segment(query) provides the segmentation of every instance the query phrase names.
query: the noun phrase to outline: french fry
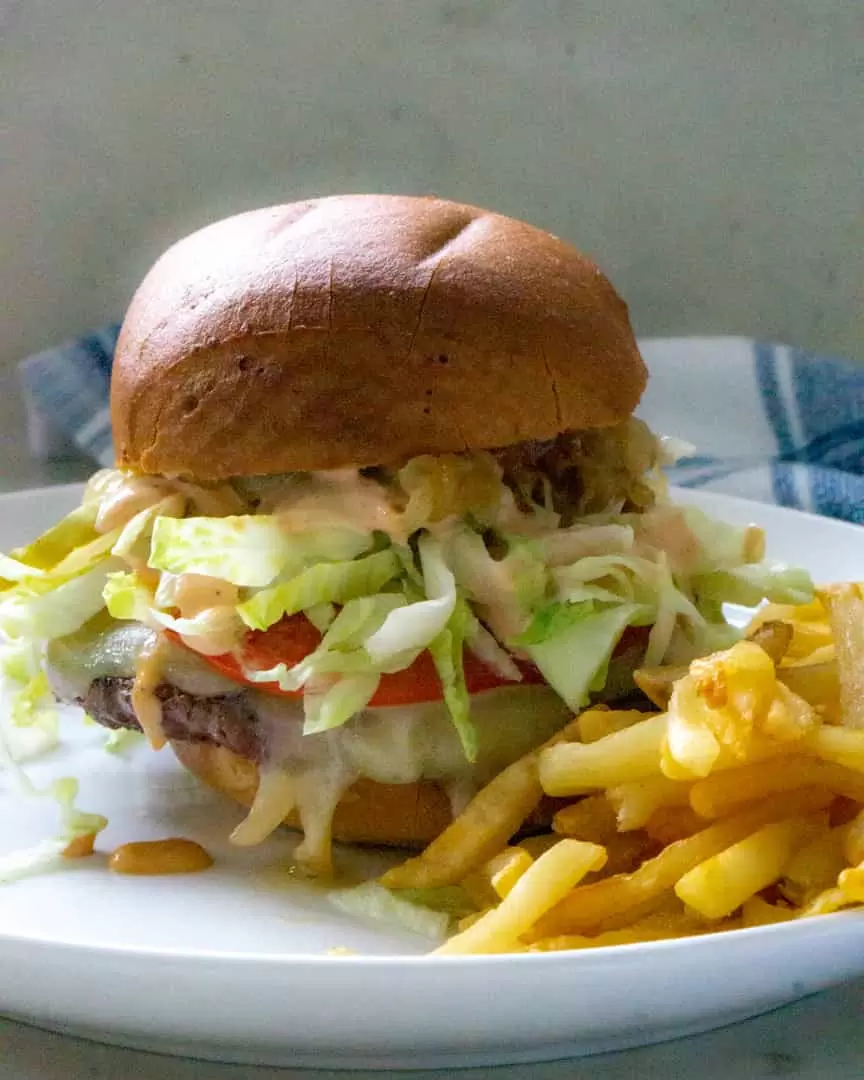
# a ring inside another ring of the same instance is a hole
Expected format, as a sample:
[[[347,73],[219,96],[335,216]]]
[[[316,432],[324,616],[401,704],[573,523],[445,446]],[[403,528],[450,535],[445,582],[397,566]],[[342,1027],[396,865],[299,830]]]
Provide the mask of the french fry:
[[[768,604],[763,606],[754,616],[746,631],[749,638],[763,625],[773,621],[786,622],[792,629],[792,638],[784,657],[784,662],[808,656],[818,648],[830,643],[831,635],[827,613],[821,601],[817,599],[807,604],[797,606],[793,605]]]
[[[808,824],[803,818],[793,818],[765,826],[696,866],[681,877],[674,887],[676,895],[687,905],[708,919],[719,919],[729,916],[747,900],[779,878]]]
[[[697,813],[689,806],[667,807],[658,808],[645,825],[645,832],[654,841],[664,846],[692,836],[706,827],[709,823],[706,819]]]
[[[620,832],[626,832],[644,827],[655,812],[664,807],[681,807],[689,805],[690,784],[670,779],[663,774],[614,786],[606,790],[605,797],[614,808],[617,816],[617,827]]]
[[[554,832],[564,836],[605,845],[618,831],[617,819],[615,809],[605,794],[599,794],[586,797],[559,810],[554,816],[552,825]]]
[[[642,720],[626,729],[609,735],[591,744],[568,743],[541,750],[539,758],[539,774],[542,787],[547,794],[555,796],[578,795],[658,774],[661,751],[666,731],[666,715],[660,714]]]
[[[864,625],[864,598],[861,585],[848,583],[820,590],[819,597],[828,611],[832,635],[836,651],[840,696],[842,723],[846,726],[857,729],[864,728]]]
[[[796,891],[805,897],[824,890],[835,884],[839,875],[849,864],[844,856],[844,842],[847,831],[845,827],[830,829],[826,826],[822,828],[813,839],[802,847],[793,855],[784,871],[784,891],[788,893]]]
[[[802,748],[823,760],[833,762],[864,773],[864,731],[843,726],[823,726],[805,738]]]
[[[836,661],[814,663],[810,662],[779,668],[777,674],[779,680],[790,690],[820,711],[825,719],[833,721],[840,719],[840,692]]]
[[[483,868],[494,891],[501,900],[506,897],[520,878],[532,865],[534,861],[531,856],[523,847],[508,847],[490,860]]]
[[[808,787],[820,787],[864,803],[864,775],[838,764],[800,755],[791,755],[715,773],[694,783],[690,791],[690,806],[704,818],[713,819],[723,817],[748,803],[763,799],[775,794]]]
[[[646,832],[641,830],[612,836],[604,845],[607,853],[607,862],[599,873],[603,877],[632,872],[646,859],[657,854],[659,844]]]
[[[813,899],[801,913],[805,917],[832,913],[846,907],[864,904],[864,864],[845,870],[839,876],[836,886],[826,890]]]
[[[613,917],[624,914],[661,896],[670,889],[690,870],[766,825],[797,816],[805,816],[825,809],[833,799],[832,793],[818,788],[783,793],[746,808],[737,814],[709,826],[700,833],[671,845],[631,874],[612,877],[574,890],[542,919],[537,929],[538,936],[554,936],[567,933],[586,933]]]
[[[587,873],[601,868],[606,858],[604,849],[596,845],[564,838],[537,860],[519,879],[498,907],[438,948],[432,955],[458,955],[503,952],[518,944],[520,937],[550,908],[566,895]]]
[[[579,715],[577,722],[580,742],[585,744],[595,742],[613,733],[626,729],[644,719],[645,714],[637,710],[614,710],[602,707],[588,709]]]
[[[791,909],[771,904],[758,895],[754,895],[743,903],[741,917],[742,926],[747,927],[763,926],[793,920],[797,914]]]
[[[538,759],[544,749],[579,736],[575,718],[540,748],[524,756],[502,771],[474,797],[464,811],[434,840],[417,856],[387,871],[380,880],[388,888],[428,888],[458,883],[503,848],[528,816],[539,804],[543,794],[538,773]]]
[[[558,842],[560,838],[556,833],[540,833],[534,835],[526,836],[519,839],[517,846],[525,850],[534,859],[538,858]]]

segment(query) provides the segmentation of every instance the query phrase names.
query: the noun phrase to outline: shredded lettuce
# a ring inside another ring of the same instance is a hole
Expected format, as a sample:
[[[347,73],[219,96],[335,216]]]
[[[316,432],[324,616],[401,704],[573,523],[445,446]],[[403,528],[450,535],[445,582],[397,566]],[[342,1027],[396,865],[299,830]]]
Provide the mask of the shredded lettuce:
[[[306,609],[304,613],[306,617],[309,621],[320,633],[324,634],[336,617],[336,610],[334,605],[330,603],[320,603],[312,606]]]
[[[459,737],[466,758],[470,763],[476,761],[479,747],[477,731],[470,719],[470,698],[466,685],[463,659],[464,641],[474,622],[474,618],[465,600],[460,597],[446,626],[427,646],[441,683],[444,700]]]
[[[548,573],[537,544],[515,537],[504,537],[509,552],[501,559],[493,558],[480,535],[463,523],[453,527],[444,538],[445,557],[457,584],[478,607],[484,620],[498,639],[503,641],[522,632],[532,609],[545,601],[548,584]]]
[[[261,587],[269,585],[279,576],[297,576],[307,562],[348,562],[371,548],[374,542],[372,534],[341,528],[320,529],[304,534],[289,534],[283,528],[277,516],[247,515],[216,518],[203,517],[179,519],[159,517],[154,525],[149,564],[152,568],[175,573],[194,573],[218,578],[238,586]]]
[[[16,561],[33,567],[39,570],[50,570],[73,551],[88,544],[99,536],[95,526],[98,510],[98,501],[86,501],[29,544],[13,550],[10,554]]]
[[[749,527],[737,527],[710,516],[697,507],[683,507],[683,515],[686,525],[699,542],[702,555],[698,565],[691,571],[696,574],[721,569],[737,567],[749,562],[748,551],[748,543]]]
[[[577,622],[593,613],[597,607],[592,600],[583,600],[576,603],[553,601],[548,603],[536,611],[529,626],[512,641],[515,646],[527,646],[541,644],[560,633],[568,630]]]
[[[103,589],[103,599],[109,613],[114,618],[120,620],[132,620],[146,623],[150,622],[150,613],[155,601],[152,591],[144,585],[136,573],[119,571],[109,573]]]
[[[344,725],[353,716],[365,708],[374,695],[380,680],[380,675],[375,672],[366,672],[339,679],[332,685],[323,691],[307,685],[304,695],[304,734],[314,734]]]
[[[148,566],[175,574],[194,573],[218,578],[239,586],[265,586],[270,584],[293,559],[297,570],[303,565],[292,549],[290,541],[273,517],[248,515],[219,518],[202,517],[179,519],[160,517],[154,523]]]
[[[170,496],[136,513],[123,527],[117,540],[112,549],[112,553],[125,559],[139,554],[146,559],[147,551],[141,550],[150,538],[157,520],[173,518],[175,512],[181,511],[185,501],[178,496]]]
[[[556,616],[559,625],[554,635],[540,642],[526,645],[526,650],[546,680],[574,712],[588,704],[591,693],[602,688],[610,658],[624,630],[639,613],[638,605],[624,603],[603,611],[588,614],[580,604],[572,607],[572,623],[567,627],[562,627],[563,615]]]
[[[352,888],[330,891],[329,903],[350,915],[370,919],[391,926],[405,929],[436,941],[443,940],[449,930],[450,915],[408,901],[373,880]]]
[[[14,762],[23,761],[53,748],[58,742],[59,719],[55,700],[41,665],[41,652],[38,643],[24,638],[0,644],[0,683],[2,690],[0,697],[0,710],[8,720],[10,726],[0,733],[0,741],[5,738],[5,754]],[[0,726],[5,721],[0,716]]]
[[[522,682],[522,673],[511,655],[483,625],[478,619],[472,617],[472,623],[468,630],[465,642],[466,647],[479,659],[502,679],[512,682]]]
[[[144,742],[145,738],[142,732],[131,729],[118,728],[107,732],[103,748],[109,753],[116,755],[122,755],[139,743]]]
[[[63,864],[64,854],[71,843],[81,838],[98,834],[107,824],[107,819],[100,815],[83,812],[75,805],[78,793],[78,782],[74,778],[65,777],[55,781],[47,790],[41,791],[30,786],[26,794],[38,797],[51,797],[56,803],[60,813],[60,828],[56,837],[42,842],[30,848],[0,856],[0,883],[4,884],[58,867]]]
[[[44,570],[31,566],[9,556],[0,554],[0,578],[8,582],[20,582],[30,578],[44,577]]]
[[[343,604],[352,599],[377,593],[400,572],[401,564],[397,554],[390,548],[350,561],[317,564],[307,568],[288,581],[260,591],[238,606],[237,610],[244,623],[252,629],[265,630],[283,617],[323,603]]]
[[[244,676],[252,682],[276,682],[284,692],[297,692],[313,678],[328,675],[380,674],[383,668],[375,664],[363,647],[363,642],[380,627],[392,611],[406,604],[404,597],[395,593],[384,593],[374,596],[357,598],[347,602],[332,623],[315,650],[292,668],[283,663],[266,670],[244,669]],[[408,657],[402,654],[395,658],[404,667],[417,655],[413,653]]]
[[[404,652],[423,649],[446,627],[456,605],[456,589],[455,578],[445,563],[440,542],[427,534],[418,541],[425,595],[427,599],[396,608],[389,614],[381,627],[365,641],[365,649],[374,662],[381,664]]]
[[[701,604],[710,605],[710,610],[716,610],[724,603],[733,603],[751,607],[766,599],[774,603],[799,605],[809,602],[814,597],[814,588],[809,574],[803,569],[776,564],[759,563],[744,565],[732,570],[720,570],[694,578],[693,586]]]
[[[46,641],[65,636],[75,631],[104,607],[103,590],[109,574],[121,565],[119,561],[109,558],[102,560],[90,569],[64,580],[53,589],[43,591],[43,586],[52,579],[50,575],[37,581],[39,590],[22,583],[3,594],[0,603],[0,631],[10,638],[26,638],[37,641]]]

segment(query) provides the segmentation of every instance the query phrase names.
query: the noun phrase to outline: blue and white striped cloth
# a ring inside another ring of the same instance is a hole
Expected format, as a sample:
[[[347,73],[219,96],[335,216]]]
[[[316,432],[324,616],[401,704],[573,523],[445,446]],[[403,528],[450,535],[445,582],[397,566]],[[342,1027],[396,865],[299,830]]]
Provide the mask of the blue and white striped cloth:
[[[672,471],[672,482],[689,487],[700,487],[864,523],[864,369],[841,360],[814,356],[797,349],[728,337],[716,338],[644,339],[640,344],[652,377],[638,413],[658,432],[677,436],[697,447],[696,456],[682,461]],[[111,361],[119,327],[112,325],[22,361],[20,369],[28,415],[31,453],[43,459],[82,452],[103,466],[113,463],[108,405]]]

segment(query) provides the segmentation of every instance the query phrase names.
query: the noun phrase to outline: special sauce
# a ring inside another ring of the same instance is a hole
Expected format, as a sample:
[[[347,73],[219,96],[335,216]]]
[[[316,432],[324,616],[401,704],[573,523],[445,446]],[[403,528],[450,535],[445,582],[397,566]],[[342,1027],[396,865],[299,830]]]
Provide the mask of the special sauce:
[[[213,859],[207,851],[195,841],[182,838],[170,838],[162,840],[131,842],[123,844],[114,850],[109,857],[108,868],[115,873],[131,875],[159,875],[192,873],[204,871],[213,865]]]

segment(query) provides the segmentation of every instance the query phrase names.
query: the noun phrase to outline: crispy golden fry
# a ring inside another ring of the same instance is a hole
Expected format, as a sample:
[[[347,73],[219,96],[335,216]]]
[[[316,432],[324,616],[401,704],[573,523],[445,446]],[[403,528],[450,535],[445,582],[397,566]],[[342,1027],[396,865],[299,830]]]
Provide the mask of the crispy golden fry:
[[[840,726],[822,726],[805,739],[801,749],[813,754],[823,760],[836,763],[864,773],[864,731]]]
[[[840,718],[840,692],[836,660],[824,662],[815,662],[808,660],[807,662],[779,668],[777,674],[778,678],[787,688],[821,712],[822,717],[831,722],[838,722]]]
[[[839,682],[842,723],[846,726],[857,729],[864,728],[864,627],[864,597],[861,584],[848,583],[820,590],[819,597],[828,611],[832,635],[835,647]]]
[[[545,912],[564,897],[588,872],[601,868],[606,858],[603,847],[564,838],[537,860],[519,879],[498,907],[438,948],[432,955],[458,955],[509,951]]]
[[[552,825],[554,831],[560,835],[601,844],[605,844],[619,833],[615,808],[604,793],[585,797],[555,813]]]
[[[794,892],[803,897],[825,890],[835,884],[839,875],[849,864],[844,856],[844,842],[847,831],[846,827],[831,829],[825,826],[818,831],[817,835],[795,853],[784,870],[784,893]]]
[[[664,846],[692,836],[706,827],[710,822],[696,812],[689,806],[668,806],[658,808],[645,825],[645,832],[654,841]]]
[[[864,864],[845,870],[839,876],[836,886],[826,890],[809,903],[801,914],[806,917],[815,915],[832,913],[846,907],[864,904]]]
[[[776,666],[781,662],[788,651],[794,635],[794,628],[790,623],[779,620],[767,620],[747,632],[747,638],[762,649]]]
[[[606,798],[616,808],[618,830],[622,832],[643,828],[658,810],[664,809],[681,808],[689,806],[690,783],[673,780],[661,775],[614,786],[606,791]]]
[[[746,901],[778,879],[807,829],[807,820],[800,818],[793,818],[766,826],[701,863],[682,876],[675,885],[675,894],[688,906],[709,919],[720,919],[730,915]]]
[[[661,896],[675,885],[681,877],[696,866],[745,838],[763,826],[795,816],[804,816],[826,809],[834,796],[824,789],[812,788],[791,792],[785,792],[747,808],[735,815],[714,824],[691,837],[671,845],[632,874],[613,877],[576,889],[545,916],[537,928],[538,936],[555,936],[565,933],[586,933],[614,916],[623,914]]]
[[[508,847],[490,860],[484,868],[494,892],[502,899],[506,897],[520,878],[532,865],[534,861],[531,856],[523,847]]]
[[[792,791],[800,788],[817,786],[864,803],[864,775],[840,765],[801,755],[790,755],[764,762],[743,766],[737,769],[718,772],[693,784],[690,793],[690,806],[704,818],[714,819],[722,817],[749,803],[766,798],[776,793]]]
[[[579,736],[575,718],[540,748],[518,760],[500,773],[474,797],[464,811],[421,854],[386,872],[380,882],[388,888],[427,888],[459,883],[474,869],[494,856],[518,830],[520,826],[539,803],[543,794],[538,773],[538,759],[544,749]]]
[[[605,845],[607,854],[607,863],[598,874],[601,878],[635,871],[644,860],[657,854],[660,845],[647,832],[641,830],[613,836]]]
[[[657,810],[664,807],[681,807],[689,805],[690,784],[674,780],[662,775],[618,785],[608,789],[605,794],[608,801],[615,809],[617,817],[617,827],[620,832],[626,832],[644,827]]]
[[[498,903],[500,898],[493,888],[488,876],[482,867],[469,873],[460,883],[472,905],[479,911],[490,909]]]
[[[673,779],[697,778],[755,756],[782,752],[784,743],[794,743],[818,728],[822,721],[813,707],[778,681],[775,669],[768,655],[753,642],[739,642],[729,650],[691,663],[690,675],[676,683],[670,702],[667,739],[661,759],[662,772]]]
[[[857,816],[847,825],[843,836],[842,851],[844,857],[849,865],[855,866],[864,862],[864,810],[861,810]]]
[[[580,714],[577,722],[580,739],[579,741],[586,744],[595,742],[613,733],[623,730],[632,726],[645,718],[645,714],[637,710],[614,710],[598,707],[589,709]]]
[[[517,846],[524,849],[534,859],[538,858],[558,842],[561,836],[550,832],[527,836],[520,839]]]
[[[541,750],[539,761],[540,782],[546,794],[556,796],[579,795],[659,773],[660,756],[666,731],[666,717],[661,714],[641,720],[626,729],[609,735],[591,744],[570,743]]]
[[[649,668],[640,668],[635,670],[633,676],[636,685],[652,703],[662,710],[667,708],[675,682],[689,673],[689,665],[668,665]]]
[[[759,896],[755,895],[743,903],[741,915],[742,926],[749,927],[768,925],[775,923],[789,921],[795,918],[797,914],[794,910],[769,903]]]
[[[801,606],[773,604],[764,605],[754,616],[747,629],[748,637],[752,637],[759,628],[766,623],[776,621],[787,623],[792,629],[792,638],[784,657],[784,662],[809,656],[816,649],[830,643],[831,635],[827,612],[820,600],[816,600]]]

